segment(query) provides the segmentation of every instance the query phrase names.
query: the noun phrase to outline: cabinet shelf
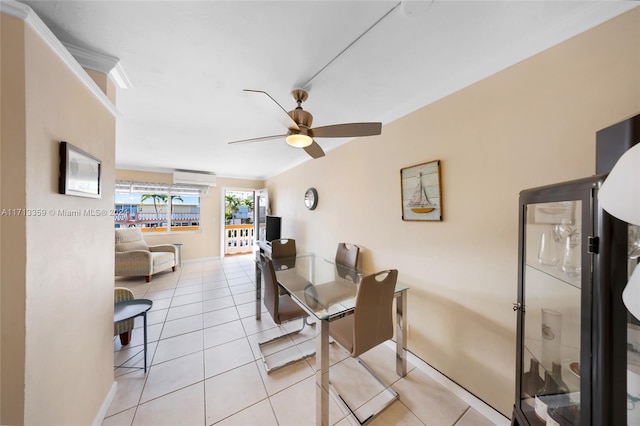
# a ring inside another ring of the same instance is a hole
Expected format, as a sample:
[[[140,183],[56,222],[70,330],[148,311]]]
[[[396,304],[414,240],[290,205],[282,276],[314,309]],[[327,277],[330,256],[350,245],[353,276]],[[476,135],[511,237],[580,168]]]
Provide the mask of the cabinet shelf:
[[[571,371],[570,365],[574,362],[579,362],[580,356],[580,349],[575,347],[561,346],[561,363],[562,379],[566,384],[570,392],[579,393],[580,389],[580,378]],[[525,339],[524,350],[524,357],[536,359],[539,363],[541,368],[540,372],[542,377],[544,377],[544,371],[551,371],[552,366],[542,361],[542,342],[531,339]]]
[[[526,265],[528,268],[532,268],[546,275],[555,279],[561,283],[563,283],[579,289],[581,288],[581,276],[571,276],[562,270],[560,266],[549,266],[543,265],[538,262],[530,262],[528,261]]]

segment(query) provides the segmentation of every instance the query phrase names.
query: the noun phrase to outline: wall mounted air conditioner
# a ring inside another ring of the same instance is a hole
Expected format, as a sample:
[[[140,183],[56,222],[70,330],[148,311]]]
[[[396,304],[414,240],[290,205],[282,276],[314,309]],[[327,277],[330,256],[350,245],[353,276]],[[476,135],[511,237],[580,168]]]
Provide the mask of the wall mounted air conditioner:
[[[173,174],[173,184],[185,184],[207,186],[216,186],[216,175],[212,173],[203,172],[183,171],[175,171]]]

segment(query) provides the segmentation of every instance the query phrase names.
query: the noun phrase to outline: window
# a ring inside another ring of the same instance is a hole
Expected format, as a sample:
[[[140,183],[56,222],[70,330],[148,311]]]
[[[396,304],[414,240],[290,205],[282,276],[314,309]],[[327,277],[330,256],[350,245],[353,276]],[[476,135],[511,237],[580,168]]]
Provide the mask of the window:
[[[176,232],[195,231],[199,230],[200,216],[200,196],[205,195],[208,188],[194,185],[175,185],[121,181],[117,181],[115,192],[115,228],[121,228],[136,227],[141,228],[142,232]]]

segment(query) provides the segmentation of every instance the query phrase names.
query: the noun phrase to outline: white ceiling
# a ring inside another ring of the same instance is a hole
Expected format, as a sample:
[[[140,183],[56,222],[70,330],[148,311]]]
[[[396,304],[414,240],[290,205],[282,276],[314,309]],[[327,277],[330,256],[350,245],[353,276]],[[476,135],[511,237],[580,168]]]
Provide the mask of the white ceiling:
[[[180,169],[216,172],[219,176],[263,179],[305,161],[314,161],[304,151],[277,140],[228,146],[227,141],[286,133],[285,129],[253,95],[242,93],[244,88],[267,90],[287,111],[296,106],[288,92],[304,85],[311,95],[303,107],[314,115],[314,126],[363,121],[379,121],[385,124],[595,26],[639,5],[630,1],[424,1],[416,2],[366,1],[25,1],[62,42],[117,57],[132,86],[117,91],[117,108],[121,114],[117,121],[116,162],[118,168],[165,171]],[[348,139],[317,139],[329,157],[336,154],[329,151]]]

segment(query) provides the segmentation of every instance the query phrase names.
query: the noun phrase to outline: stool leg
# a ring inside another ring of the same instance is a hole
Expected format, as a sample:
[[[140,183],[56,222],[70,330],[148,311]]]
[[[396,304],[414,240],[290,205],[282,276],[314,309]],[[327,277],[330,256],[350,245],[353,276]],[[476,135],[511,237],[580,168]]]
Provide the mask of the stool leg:
[[[143,314],[144,332],[144,371],[146,374],[147,368],[147,319],[146,310]]]

